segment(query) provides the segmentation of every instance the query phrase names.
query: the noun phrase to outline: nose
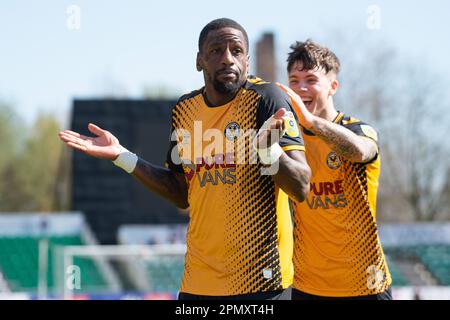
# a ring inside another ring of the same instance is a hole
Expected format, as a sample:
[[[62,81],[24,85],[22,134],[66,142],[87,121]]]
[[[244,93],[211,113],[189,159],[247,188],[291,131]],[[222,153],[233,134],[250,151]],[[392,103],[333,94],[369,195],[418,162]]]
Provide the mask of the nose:
[[[298,89],[301,91],[303,91],[303,92],[307,91],[307,88],[306,81],[300,81]]]
[[[298,83],[294,84],[289,84],[289,86],[293,91],[297,93],[302,92],[306,92],[307,90],[307,86],[305,81],[299,81]]]
[[[233,56],[229,48],[226,48],[226,51],[225,49],[221,58],[221,63],[225,65],[230,65],[234,64]]]

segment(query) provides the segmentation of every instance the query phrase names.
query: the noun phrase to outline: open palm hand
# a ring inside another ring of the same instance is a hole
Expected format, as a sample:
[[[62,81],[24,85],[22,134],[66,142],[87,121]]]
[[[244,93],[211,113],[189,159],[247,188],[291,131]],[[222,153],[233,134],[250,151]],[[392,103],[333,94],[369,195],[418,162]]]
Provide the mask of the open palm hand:
[[[108,131],[102,129],[94,124],[90,123],[88,126],[88,130],[92,133],[96,135],[96,137],[89,137],[70,130],[61,131],[59,134],[60,139],[68,146],[76,150],[97,158],[111,160],[115,160],[123,148],[116,137]]]

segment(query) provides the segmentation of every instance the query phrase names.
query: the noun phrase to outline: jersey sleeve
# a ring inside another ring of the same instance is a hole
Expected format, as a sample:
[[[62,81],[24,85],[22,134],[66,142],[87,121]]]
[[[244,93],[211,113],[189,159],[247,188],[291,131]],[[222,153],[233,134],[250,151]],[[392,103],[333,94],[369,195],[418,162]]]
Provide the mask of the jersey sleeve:
[[[266,120],[276,113],[279,109],[284,108],[288,111],[292,112],[293,118],[286,122],[286,133],[281,138],[279,142],[280,145],[284,151],[296,150],[305,151],[304,142],[300,130],[299,131],[298,119],[292,107],[290,99],[288,95],[275,85],[271,84],[269,85],[265,85],[264,91],[258,105],[256,117],[257,125],[257,129],[260,129]]]
[[[360,121],[349,121],[349,123],[348,124],[344,124],[344,127],[348,129],[359,136],[367,138],[372,140],[376,143],[377,149],[377,153],[375,157],[366,163],[370,163],[374,161],[378,158],[379,154],[380,145],[379,144],[379,136],[377,131],[370,125],[364,122]]]

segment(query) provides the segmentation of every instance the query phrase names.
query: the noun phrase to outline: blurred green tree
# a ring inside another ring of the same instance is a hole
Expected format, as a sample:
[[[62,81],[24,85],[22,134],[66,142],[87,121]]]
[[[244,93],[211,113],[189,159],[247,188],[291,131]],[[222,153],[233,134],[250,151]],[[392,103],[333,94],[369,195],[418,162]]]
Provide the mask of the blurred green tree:
[[[17,134],[17,119],[15,115],[11,106],[6,103],[0,101],[0,162],[0,171],[2,171],[11,161],[14,157],[17,151],[18,141],[19,136]]]
[[[11,109],[4,105],[0,108],[0,147],[2,151],[0,155],[0,211],[49,211],[64,210],[68,208],[67,198],[68,176],[67,167],[68,159],[66,153],[63,153],[63,146],[60,142],[57,134],[60,129],[59,123],[52,114],[40,114],[32,126],[28,128],[17,120],[11,121],[18,118]]]

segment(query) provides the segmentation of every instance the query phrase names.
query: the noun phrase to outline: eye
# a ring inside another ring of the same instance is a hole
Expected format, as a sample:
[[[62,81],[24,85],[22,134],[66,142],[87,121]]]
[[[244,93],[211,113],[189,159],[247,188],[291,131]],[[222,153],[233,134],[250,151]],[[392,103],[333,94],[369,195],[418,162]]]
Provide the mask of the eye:
[[[296,80],[291,80],[290,79],[289,84],[293,84],[294,85],[298,83],[298,81]]]
[[[242,53],[244,51],[240,48],[237,48],[233,50],[233,53],[236,55],[238,55]]]
[[[210,54],[216,54],[220,52],[219,48],[211,48],[209,51]]]

